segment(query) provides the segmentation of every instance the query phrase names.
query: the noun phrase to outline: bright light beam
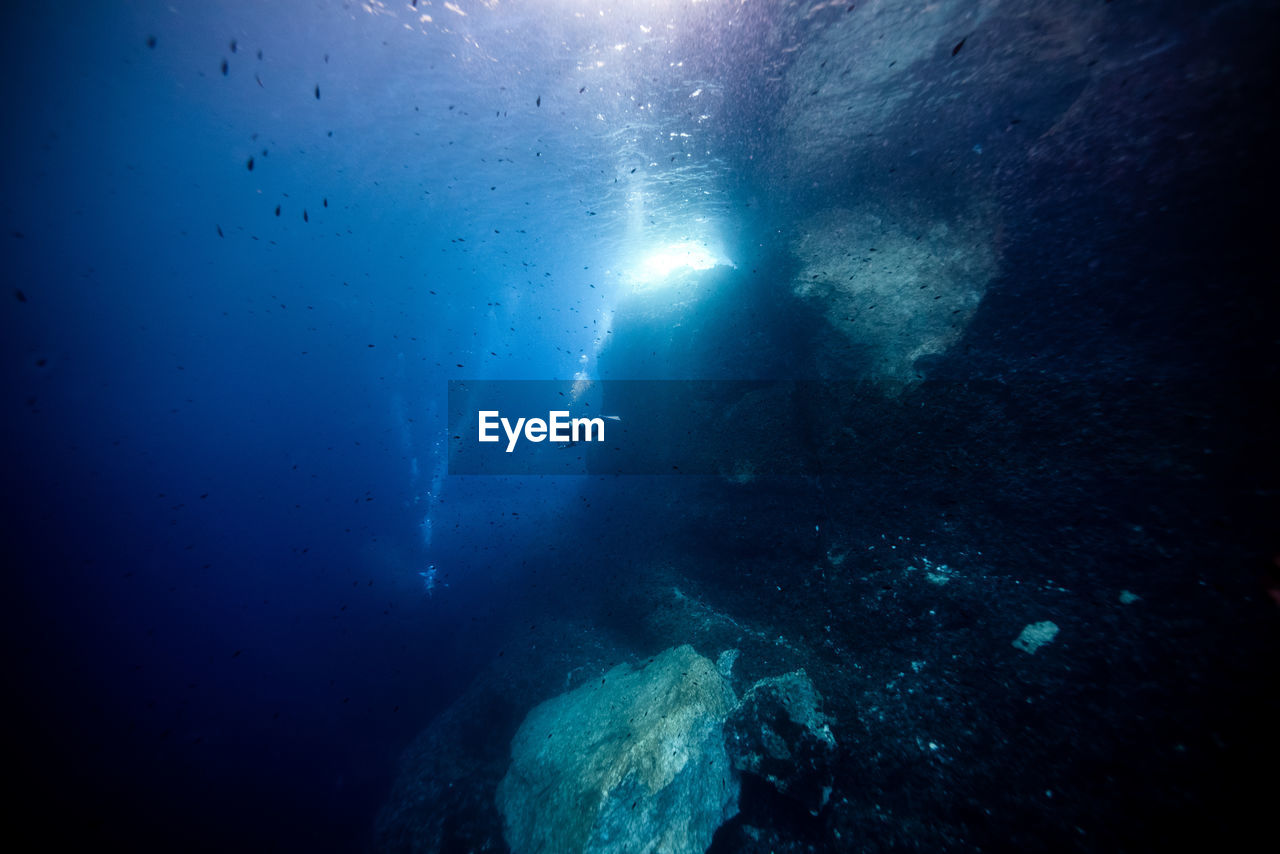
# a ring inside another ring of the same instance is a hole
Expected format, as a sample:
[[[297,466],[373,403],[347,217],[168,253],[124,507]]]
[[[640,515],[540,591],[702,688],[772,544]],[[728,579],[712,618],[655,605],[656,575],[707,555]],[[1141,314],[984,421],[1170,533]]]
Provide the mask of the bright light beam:
[[[686,271],[704,271],[720,265],[733,266],[732,262],[695,241],[686,240],[670,244],[646,256],[632,272],[631,277],[637,289],[647,289],[667,286],[680,280]]]

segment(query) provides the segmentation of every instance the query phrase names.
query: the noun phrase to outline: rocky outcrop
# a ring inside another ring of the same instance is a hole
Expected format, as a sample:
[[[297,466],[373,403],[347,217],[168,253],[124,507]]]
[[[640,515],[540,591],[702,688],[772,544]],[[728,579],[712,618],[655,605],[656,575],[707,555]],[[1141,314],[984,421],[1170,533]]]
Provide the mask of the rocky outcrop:
[[[831,792],[832,767],[836,754],[836,743],[827,718],[821,710],[821,697],[802,668],[784,675],[760,680],[747,691],[741,703],[730,715],[725,726],[725,737],[734,769],[762,777],[781,793],[799,801],[815,814],[826,804]]]
[[[820,370],[836,377],[855,367],[860,375],[882,381],[891,388],[916,382],[916,360],[945,353],[963,333],[998,270],[998,254],[990,239],[996,228],[994,214],[975,205],[968,211],[944,220],[917,213],[901,218],[880,211],[832,209],[808,219],[792,248],[801,266],[793,282],[792,293],[820,310],[837,338],[821,350]]]
[[[625,664],[611,669],[602,679],[542,703],[530,712],[512,742],[510,767],[498,789],[497,800],[509,846],[518,854],[588,852],[662,852],[668,854],[706,851],[717,828],[737,812],[739,783],[731,768],[723,737],[724,721],[736,702],[731,688],[714,664],[687,645],[665,651],[637,670]]]

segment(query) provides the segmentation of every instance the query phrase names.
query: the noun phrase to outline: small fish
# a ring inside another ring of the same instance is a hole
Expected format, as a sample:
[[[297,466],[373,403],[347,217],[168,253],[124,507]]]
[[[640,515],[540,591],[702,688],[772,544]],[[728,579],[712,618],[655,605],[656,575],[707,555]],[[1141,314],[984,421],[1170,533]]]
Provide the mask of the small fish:
[[[263,82],[258,74],[255,74],[255,80],[261,88],[265,88]]]
[[[256,55],[258,60],[262,60],[263,58],[263,53],[261,49],[259,49]]]
[[[540,107],[541,101],[541,99],[540,95],[536,98],[536,102],[535,102],[537,107]]]
[[[322,199],[322,201],[323,207],[327,208],[328,206],[327,197]]]
[[[585,86],[584,86],[580,88],[579,93],[580,94],[584,93],[586,88]]]
[[[303,215],[304,222],[309,222],[309,217],[307,212],[304,208]]]
[[[321,99],[320,98],[320,88],[317,83],[314,90],[314,95],[317,100]]]
[[[951,53],[953,57],[957,55],[960,51],[964,45],[967,40],[967,36],[960,41],[960,42],[956,44]]]
[[[237,43],[236,39],[232,39],[229,44],[229,49],[233,54],[237,52]]]
[[[604,415],[603,417],[608,420],[616,421],[621,422],[621,416],[613,415]]]
[[[217,233],[220,238],[225,236],[222,230],[219,225],[217,226],[216,227]]]
[[[247,163],[247,167],[248,171],[253,171],[255,162],[253,156],[249,156]]]
[[[274,213],[277,218],[281,215],[281,205],[276,205]]]
[[[157,43],[157,39],[153,34],[146,39],[146,44],[149,49],[154,49]]]
[[[17,300],[22,303],[26,303],[28,301],[26,296],[24,292],[20,289],[14,289],[14,295]]]
[[[229,71],[229,66],[228,61],[224,59],[221,63],[221,72],[223,76],[227,76]]]

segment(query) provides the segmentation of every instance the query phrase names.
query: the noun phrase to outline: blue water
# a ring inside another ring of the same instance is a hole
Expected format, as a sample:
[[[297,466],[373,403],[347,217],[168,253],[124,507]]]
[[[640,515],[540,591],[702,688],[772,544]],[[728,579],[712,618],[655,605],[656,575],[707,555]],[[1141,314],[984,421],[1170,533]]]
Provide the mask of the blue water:
[[[1275,699],[1274,447],[1264,403],[1276,390],[1272,288],[1258,247],[1275,215],[1254,194],[1269,182],[1271,4],[1025,4],[1034,39],[1011,4],[939,4],[934,13],[873,3],[164,3],[144,1],[11,10],[4,30],[3,333],[9,697],[23,807],[60,805],[55,837],[168,850],[366,850],[408,744],[517,647],[547,668],[546,680],[515,692],[482,738],[503,747],[531,704],[563,690],[577,660],[564,636],[543,642],[538,626],[558,619],[618,658],[649,656],[684,636],[646,621],[661,590],[696,591],[753,637],[787,636],[797,649],[755,659],[759,676],[805,665],[845,719],[840,743],[856,745],[835,784],[843,803],[809,825],[758,792],[743,800],[751,822],[824,851],[896,846],[1055,850],[1035,829],[1055,809],[990,782],[1014,774],[1017,792],[1063,787],[1062,827],[1089,824],[1085,851],[1154,842],[1177,811],[1215,803],[1210,789],[1241,778],[1253,731]],[[878,467],[856,484],[809,475],[727,492],[726,479],[450,476],[449,381],[578,379],[866,379],[877,402],[844,409],[844,434],[810,411],[807,462],[874,447]],[[1065,628],[1054,659],[1009,658],[1007,697],[986,682],[943,679],[920,693],[956,691],[953,708],[855,723],[900,669],[955,648],[999,660],[1023,625],[1052,617]],[[1042,719],[1047,734],[1029,742],[1124,756],[1134,780],[1168,774],[1167,790],[1109,811],[1086,795],[1104,772],[1082,765],[1045,784],[1000,739]],[[961,568],[954,613],[923,589],[887,594],[920,558]],[[958,747],[945,772],[882,757],[935,737]],[[708,254],[667,290],[661,257],[691,245]],[[841,284],[878,257],[888,289],[843,292]],[[493,773],[454,768],[490,804]],[[725,830],[719,850],[746,850],[743,832]],[[1062,715],[1016,712],[1033,695]],[[1147,604],[1124,611],[1116,597],[1133,587]],[[1015,460],[990,448],[1035,448]]]

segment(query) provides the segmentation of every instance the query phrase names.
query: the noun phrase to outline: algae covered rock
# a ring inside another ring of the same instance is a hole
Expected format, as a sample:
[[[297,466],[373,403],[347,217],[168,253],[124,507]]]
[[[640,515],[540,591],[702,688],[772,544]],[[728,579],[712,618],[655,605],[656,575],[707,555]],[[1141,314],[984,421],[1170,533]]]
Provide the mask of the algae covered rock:
[[[731,768],[723,738],[724,721],[736,702],[731,689],[714,664],[686,645],[663,652],[639,669],[619,664],[601,679],[537,705],[528,715],[513,740],[511,764],[496,793],[508,843],[516,854],[590,852],[681,854],[706,851],[718,826],[736,814],[739,784]]]
[[[781,676],[758,680],[745,694],[740,705],[729,715],[725,728],[725,738],[735,769],[764,778],[778,791],[802,803],[815,814],[824,806],[830,794],[831,770],[836,754],[836,743],[827,718],[821,710],[821,697],[805,672],[801,669]]]

